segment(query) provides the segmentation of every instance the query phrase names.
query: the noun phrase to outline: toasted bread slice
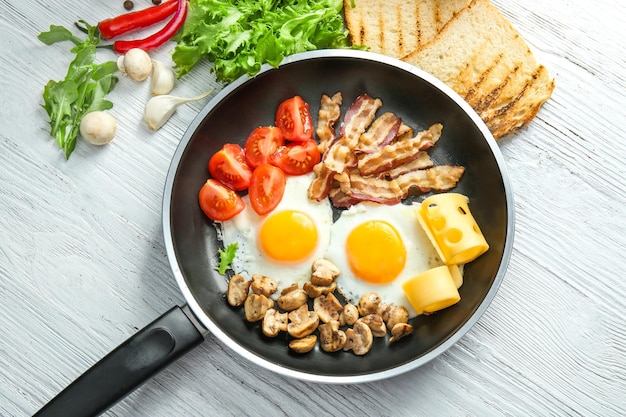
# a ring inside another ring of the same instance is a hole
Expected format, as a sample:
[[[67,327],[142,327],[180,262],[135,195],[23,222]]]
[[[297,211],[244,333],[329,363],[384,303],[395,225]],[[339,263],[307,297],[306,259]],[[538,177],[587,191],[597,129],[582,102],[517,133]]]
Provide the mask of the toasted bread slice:
[[[433,74],[451,87],[473,107],[489,127],[494,137],[498,138],[515,131],[530,122],[544,102],[551,96],[554,86],[554,80],[550,78],[546,69],[540,65],[526,43],[505,17],[487,0],[473,0],[470,4],[453,17],[430,43],[402,59]]]
[[[345,19],[352,43],[356,45],[365,45],[372,51],[398,58],[402,58],[432,40],[445,24],[457,13],[468,4],[467,0],[344,0],[344,11]]]

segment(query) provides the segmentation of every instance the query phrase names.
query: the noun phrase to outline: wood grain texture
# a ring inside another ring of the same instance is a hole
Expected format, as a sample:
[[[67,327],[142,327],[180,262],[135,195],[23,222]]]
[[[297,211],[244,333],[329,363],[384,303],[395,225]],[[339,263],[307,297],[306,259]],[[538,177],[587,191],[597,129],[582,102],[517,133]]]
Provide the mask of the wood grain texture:
[[[443,355],[415,371],[388,380],[358,385],[320,385],[293,380],[268,372],[234,353],[212,337],[104,414],[108,416],[291,416],[295,415],[448,416],[626,416],[626,254],[626,140],[626,48],[623,38],[626,21],[626,3],[607,0],[562,2],[493,0],[494,4],[509,18],[556,80],[556,91],[528,128],[499,142],[515,192],[516,234],[512,259],[502,287],[484,316],[469,333]],[[149,96],[148,86],[122,79],[111,97],[120,132],[113,144],[99,149],[82,142],[67,162],[48,134],[47,116],[40,106],[42,89],[48,79],[62,79],[70,57],[68,45],[43,46],[35,37],[51,24],[70,25],[79,17],[91,22],[122,12],[122,2],[84,2],[28,0],[3,0],[0,6],[0,159],[0,416],[29,416],[106,353],[173,305],[184,303],[166,260],[161,227],[161,197],[169,163],[180,137],[206,101],[184,105],[158,133],[148,132],[142,121],[142,107]],[[205,63],[176,85],[176,94],[190,96],[217,86]],[[165,49],[157,57],[170,59]]]

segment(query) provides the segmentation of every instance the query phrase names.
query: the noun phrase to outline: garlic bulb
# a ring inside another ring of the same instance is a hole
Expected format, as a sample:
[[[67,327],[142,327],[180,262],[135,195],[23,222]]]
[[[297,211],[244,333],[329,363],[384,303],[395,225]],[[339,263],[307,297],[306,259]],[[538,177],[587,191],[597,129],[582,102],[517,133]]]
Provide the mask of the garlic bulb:
[[[214,90],[211,90],[198,96],[190,98],[185,98],[168,95],[160,95],[151,98],[146,105],[144,111],[144,118],[149,129],[156,131],[162,127],[172,115],[179,106],[186,103],[199,100],[209,95]]]
[[[152,61],[152,65],[151,92],[153,96],[167,94],[173,89],[175,81],[175,77],[174,73],[171,68],[164,63],[160,61],[153,59]]]

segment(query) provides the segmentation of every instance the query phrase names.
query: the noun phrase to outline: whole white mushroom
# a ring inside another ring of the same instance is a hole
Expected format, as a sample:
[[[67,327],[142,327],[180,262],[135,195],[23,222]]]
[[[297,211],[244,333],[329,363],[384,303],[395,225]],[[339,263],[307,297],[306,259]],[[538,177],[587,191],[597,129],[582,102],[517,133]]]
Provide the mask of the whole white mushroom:
[[[123,69],[122,73],[126,73],[133,81],[142,81],[149,77],[152,72],[152,61],[147,52],[139,48],[132,48],[124,56],[123,61],[118,61],[118,69],[123,65]]]
[[[115,119],[109,114],[103,111],[94,111],[85,115],[81,121],[79,128],[81,136],[88,142],[95,145],[105,145],[112,141],[115,136],[117,128]]]

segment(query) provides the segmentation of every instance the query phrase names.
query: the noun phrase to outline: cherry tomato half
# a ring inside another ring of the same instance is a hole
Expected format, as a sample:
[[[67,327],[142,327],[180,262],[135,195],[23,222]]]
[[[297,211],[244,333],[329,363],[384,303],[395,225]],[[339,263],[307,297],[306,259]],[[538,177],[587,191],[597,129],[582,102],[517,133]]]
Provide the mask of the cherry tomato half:
[[[255,212],[260,215],[264,215],[272,211],[278,204],[281,200],[284,193],[286,182],[286,175],[280,168],[267,164],[262,164],[255,169],[251,178],[249,190],[249,196],[251,205]]]
[[[217,221],[225,221],[230,219],[242,211],[245,207],[245,203],[237,193],[220,182],[214,179],[209,179],[202,187],[199,192],[199,203],[202,210],[210,219]]]
[[[249,167],[245,159],[244,150],[238,144],[225,144],[222,149],[213,155],[210,160],[208,166],[209,171],[212,177],[234,190],[244,190],[248,188],[253,169]]]
[[[279,128],[272,126],[262,126],[253,130],[247,139],[244,148],[245,157],[247,162],[250,167],[255,168],[262,164],[269,162],[269,158],[278,148],[284,144],[282,132]]]
[[[301,175],[312,171],[314,166],[321,161],[321,155],[318,149],[317,144],[313,139],[300,142],[293,142],[281,147],[271,156],[270,163],[280,168],[288,175]]]
[[[279,106],[276,115],[276,126],[280,128],[283,134],[284,139],[289,140],[300,141],[313,139],[313,123],[309,105],[299,96],[295,96],[282,102]]]

